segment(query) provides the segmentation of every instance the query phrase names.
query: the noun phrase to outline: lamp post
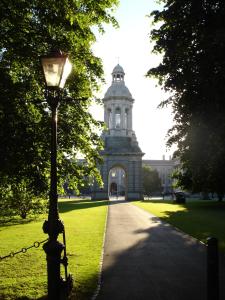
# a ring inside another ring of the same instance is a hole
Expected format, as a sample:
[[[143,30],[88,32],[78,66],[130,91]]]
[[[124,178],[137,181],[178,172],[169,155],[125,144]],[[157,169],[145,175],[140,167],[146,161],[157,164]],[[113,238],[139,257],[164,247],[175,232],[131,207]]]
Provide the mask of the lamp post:
[[[43,248],[46,254],[47,258],[48,293],[48,300],[59,300],[61,291],[62,281],[60,274],[61,254],[65,246],[57,240],[59,234],[64,232],[64,224],[59,218],[58,205],[57,182],[57,110],[59,105],[62,92],[67,78],[71,72],[72,66],[67,56],[60,51],[53,51],[48,55],[41,57],[41,62],[45,78],[46,90],[46,98],[51,110],[51,169],[49,203],[49,207],[48,220],[43,223],[43,231],[49,235],[49,240],[44,244]]]

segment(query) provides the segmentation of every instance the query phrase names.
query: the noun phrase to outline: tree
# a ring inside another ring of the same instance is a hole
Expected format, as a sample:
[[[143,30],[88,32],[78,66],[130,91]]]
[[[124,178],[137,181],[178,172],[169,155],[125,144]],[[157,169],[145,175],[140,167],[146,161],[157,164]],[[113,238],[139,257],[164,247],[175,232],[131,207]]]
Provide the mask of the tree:
[[[6,190],[1,191],[0,196],[0,215],[6,217],[18,215],[23,219],[27,218],[28,214],[36,214],[43,213],[47,211],[47,204],[46,199],[43,199],[36,196],[30,191],[28,182],[21,180],[21,182],[12,185],[8,184],[4,186]]]
[[[152,12],[155,24],[160,22],[160,28],[151,30],[151,38],[155,41],[154,52],[163,54],[162,62],[156,67],[149,70],[148,76],[155,76],[166,91],[170,92],[170,97],[162,102],[161,106],[172,104],[175,124],[169,132],[168,145],[177,144],[178,149],[175,155],[180,159],[181,171],[176,178],[182,187],[193,191],[216,192],[221,199],[225,191],[225,123],[224,119],[225,111],[224,101],[225,93],[225,40],[224,31],[225,3],[221,0],[207,0],[203,1],[183,0],[164,0],[164,9]]]
[[[149,195],[151,194],[149,193],[161,192],[162,189],[161,180],[157,171],[157,170],[150,168],[152,167],[147,166],[143,166],[142,172],[143,180],[143,186],[144,194]]]
[[[19,184],[29,178],[29,183],[27,188],[31,194],[38,196],[47,194],[49,182],[50,140],[50,112],[44,96],[44,81],[40,64],[40,56],[47,53],[53,48],[57,48],[68,54],[73,65],[73,71],[67,82],[67,86],[59,110],[58,156],[59,186],[67,179],[72,189],[76,189],[87,175],[95,177],[100,181],[100,176],[95,165],[100,161],[99,151],[102,146],[97,131],[102,128],[102,123],[94,120],[88,111],[103,75],[101,60],[93,54],[91,47],[95,41],[94,31],[104,32],[102,23],[112,23],[115,27],[117,24],[111,13],[118,1],[114,0],[87,1],[83,0],[79,1],[27,0],[22,1],[2,0],[0,6],[0,89],[1,93],[0,112],[0,185],[4,185],[6,180],[9,185]],[[78,163],[79,154],[84,156],[85,164]]]

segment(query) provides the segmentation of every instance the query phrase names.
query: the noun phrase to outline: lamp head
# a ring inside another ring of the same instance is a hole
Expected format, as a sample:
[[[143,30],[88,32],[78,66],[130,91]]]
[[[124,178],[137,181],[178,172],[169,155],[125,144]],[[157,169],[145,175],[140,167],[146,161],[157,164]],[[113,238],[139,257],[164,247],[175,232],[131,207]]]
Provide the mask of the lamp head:
[[[47,87],[58,88],[63,88],[68,77],[72,69],[72,65],[69,60],[68,55],[64,54],[59,50],[53,50],[47,55],[41,57],[41,62],[45,79],[46,85]]]

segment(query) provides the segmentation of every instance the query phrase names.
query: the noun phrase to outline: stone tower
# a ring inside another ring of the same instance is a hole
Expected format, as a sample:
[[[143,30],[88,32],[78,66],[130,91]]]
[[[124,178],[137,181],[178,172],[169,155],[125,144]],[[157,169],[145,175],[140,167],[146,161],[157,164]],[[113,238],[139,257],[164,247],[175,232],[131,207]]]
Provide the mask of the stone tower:
[[[110,172],[117,169],[121,169],[124,171],[117,174],[123,174],[125,200],[143,199],[142,188],[142,158],[143,154],[138,144],[134,130],[132,128],[132,112],[134,100],[129,90],[125,85],[124,78],[125,74],[123,69],[119,64],[113,69],[112,76],[112,83],[105,94],[103,99],[104,107],[104,121],[107,126],[107,130],[103,133],[102,137],[104,141],[104,149],[101,153],[105,162],[99,167],[105,187],[99,188],[96,184],[92,195],[92,199],[108,199],[110,191],[110,184],[115,184],[112,180],[113,175]]]

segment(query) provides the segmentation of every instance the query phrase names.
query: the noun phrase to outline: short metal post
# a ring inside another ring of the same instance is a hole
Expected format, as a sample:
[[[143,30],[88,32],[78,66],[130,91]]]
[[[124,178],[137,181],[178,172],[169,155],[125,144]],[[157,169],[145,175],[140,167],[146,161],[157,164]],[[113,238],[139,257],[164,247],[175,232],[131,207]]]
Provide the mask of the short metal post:
[[[218,247],[218,242],[217,238],[211,237],[207,239],[207,300],[219,300],[219,266]]]

